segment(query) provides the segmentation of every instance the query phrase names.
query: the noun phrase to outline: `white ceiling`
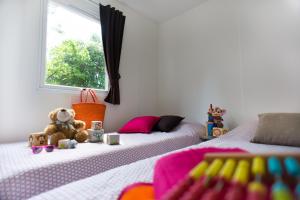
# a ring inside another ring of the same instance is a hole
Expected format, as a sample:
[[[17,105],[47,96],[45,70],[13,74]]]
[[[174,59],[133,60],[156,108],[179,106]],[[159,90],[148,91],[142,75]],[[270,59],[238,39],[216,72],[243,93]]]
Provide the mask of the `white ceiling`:
[[[205,0],[118,0],[121,2],[125,4],[129,7],[150,18],[158,22],[162,22],[172,18],[185,12],[186,11],[195,7]]]

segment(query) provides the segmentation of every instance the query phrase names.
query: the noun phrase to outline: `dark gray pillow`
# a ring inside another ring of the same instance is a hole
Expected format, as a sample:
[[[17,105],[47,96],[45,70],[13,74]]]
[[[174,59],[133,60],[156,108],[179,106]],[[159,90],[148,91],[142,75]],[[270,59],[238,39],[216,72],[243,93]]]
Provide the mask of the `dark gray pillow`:
[[[296,146],[300,147],[300,113],[266,113],[259,115],[259,120],[257,129],[254,138],[250,141],[255,143],[272,144],[277,145]]]
[[[168,115],[166,116],[161,116],[159,121],[156,126],[155,129],[156,130],[163,132],[169,132],[175,128],[184,118],[180,116]]]

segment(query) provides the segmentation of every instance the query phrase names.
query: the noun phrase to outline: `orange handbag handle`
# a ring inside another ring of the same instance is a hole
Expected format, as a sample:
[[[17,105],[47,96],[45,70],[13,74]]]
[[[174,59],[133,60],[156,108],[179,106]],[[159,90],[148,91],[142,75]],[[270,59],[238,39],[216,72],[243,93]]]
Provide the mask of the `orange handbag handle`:
[[[81,90],[80,98],[80,102],[83,103],[83,97],[85,96],[85,101],[84,103],[87,103],[88,98],[89,94],[90,94],[92,98],[94,103],[98,102],[99,101],[95,93],[92,89],[85,89],[85,88]]]

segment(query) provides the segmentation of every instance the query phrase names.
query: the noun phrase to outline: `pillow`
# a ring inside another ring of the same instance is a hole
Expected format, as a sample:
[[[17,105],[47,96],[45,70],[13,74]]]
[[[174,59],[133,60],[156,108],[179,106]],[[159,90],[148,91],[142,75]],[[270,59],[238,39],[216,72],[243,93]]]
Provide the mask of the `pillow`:
[[[169,132],[175,128],[184,118],[180,116],[174,116],[170,115],[168,116],[161,116],[159,121],[155,127],[156,130],[164,132]]]
[[[264,114],[259,114],[259,121],[257,129],[254,138],[250,141],[256,143],[270,144],[279,145],[296,146],[300,147],[300,113],[268,113]]]
[[[132,119],[123,126],[118,132],[121,133],[150,133],[154,126],[159,120],[161,118],[154,116],[140,116],[142,117],[137,117]]]

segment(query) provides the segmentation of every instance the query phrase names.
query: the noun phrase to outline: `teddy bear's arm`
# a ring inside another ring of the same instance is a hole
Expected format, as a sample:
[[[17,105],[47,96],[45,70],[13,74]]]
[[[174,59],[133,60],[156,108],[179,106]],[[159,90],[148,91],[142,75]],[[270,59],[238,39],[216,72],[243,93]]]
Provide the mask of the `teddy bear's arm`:
[[[57,128],[56,125],[51,124],[47,126],[44,131],[47,135],[50,135],[56,132],[57,132]]]
[[[75,120],[74,123],[74,125],[75,129],[84,130],[86,125],[84,121],[79,120]]]

